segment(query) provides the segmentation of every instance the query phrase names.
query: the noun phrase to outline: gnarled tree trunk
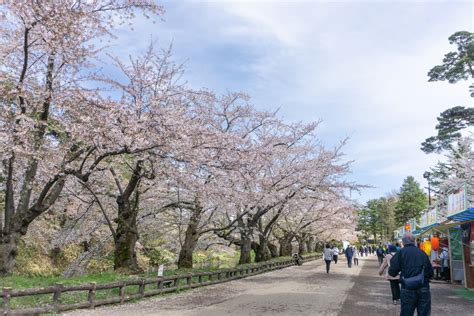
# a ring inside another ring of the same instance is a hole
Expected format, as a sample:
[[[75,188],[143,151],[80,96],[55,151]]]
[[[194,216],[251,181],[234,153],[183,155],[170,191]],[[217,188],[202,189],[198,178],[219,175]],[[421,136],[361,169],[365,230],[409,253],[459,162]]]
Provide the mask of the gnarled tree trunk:
[[[289,235],[285,235],[283,238],[279,239],[280,247],[280,256],[291,256],[292,254],[292,245],[291,243],[293,239],[293,237]]]
[[[268,241],[265,237],[260,235],[259,238],[259,242],[256,246],[255,255],[255,261],[258,262],[266,261],[271,259],[271,254],[268,245]]]
[[[185,233],[185,239],[179,254],[178,264],[178,268],[193,268],[193,253],[196,247],[199,237],[199,233],[198,228],[201,218],[202,212],[202,208],[197,207],[192,210],[192,214]]]
[[[136,221],[136,213],[130,205],[129,201],[125,201],[119,197],[117,201],[118,205],[118,212],[115,246],[114,269],[123,272],[136,272],[140,270],[138,265],[137,256],[135,248],[138,237],[138,233]]]
[[[137,218],[139,206],[139,199],[140,197],[138,189],[141,177],[142,177],[142,161],[138,161],[135,166],[134,170],[125,190],[122,190],[120,183],[112,169],[111,170],[115,178],[117,186],[121,194],[117,197],[118,215],[116,220],[117,226],[114,239],[115,245],[114,270],[129,273],[142,272],[138,265],[136,250],[136,243],[139,238],[137,223]],[[133,206],[131,201],[133,192],[134,193]]]
[[[279,256],[279,251],[278,247],[274,244],[269,242],[268,245],[268,249],[269,247],[270,253],[272,258],[275,258]]]
[[[251,256],[252,244],[251,235],[247,233],[241,233],[241,240],[240,251],[241,251],[239,260],[239,264],[244,264],[251,263]]]

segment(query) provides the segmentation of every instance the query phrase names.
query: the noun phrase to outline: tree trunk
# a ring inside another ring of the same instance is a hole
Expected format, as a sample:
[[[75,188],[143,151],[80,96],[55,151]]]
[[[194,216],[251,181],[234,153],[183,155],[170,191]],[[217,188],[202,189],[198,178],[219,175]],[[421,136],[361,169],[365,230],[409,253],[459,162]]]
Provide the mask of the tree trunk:
[[[271,256],[270,251],[268,247],[268,240],[263,236],[259,236],[259,243],[257,244],[256,251],[255,261],[258,262],[266,261],[271,259]]]
[[[280,247],[280,256],[291,256],[292,254],[292,246],[291,242],[293,238],[289,236],[284,236],[283,238],[279,239]]]
[[[306,243],[305,239],[301,238],[299,239],[298,240],[298,252],[301,256],[302,255],[307,253],[306,245]]]
[[[17,233],[9,233],[3,235],[0,239],[0,275],[4,276],[6,275],[10,275],[13,271],[16,261],[17,254],[18,244],[21,238],[21,234]]]
[[[196,207],[193,211],[187,229],[185,233],[185,239],[179,254],[178,264],[178,268],[193,268],[193,253],[196,247],[199,237],[198,227],[201,219],[202,208]]]
[[[129,201],[120,197],[117,199],[118,207],[117,230],[116,229],[115,247],[114,270],[129,273],[139,272],[140,270],[138,265],[136,252],[135,249],[136,243],[138,239],[138,232],[136,222],[136,212],[132,210]]]
[[[243,233],[241,235],[241,244],[240,249],[241,251],[239,260],[239,264],[244,264],[251,263],[251,253],[252,247],[251,249],[252,243],[252,241],[250,235],[251,234]]]
[[[279,255],[278,247],[274,244],[269,242],[268,245],[268,247],[270,251],[271,257],[274,258],[278,257]]]
[[[308,252],[311,252],[313,250],[314,238],[315,237],[310,237],[306,242],[306,248]]]

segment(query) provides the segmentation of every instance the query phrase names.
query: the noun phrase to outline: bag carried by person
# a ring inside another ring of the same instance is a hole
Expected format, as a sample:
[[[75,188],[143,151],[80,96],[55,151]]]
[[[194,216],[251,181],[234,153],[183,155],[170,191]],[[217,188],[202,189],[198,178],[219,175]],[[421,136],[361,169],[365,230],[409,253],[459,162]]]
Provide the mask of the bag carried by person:
[[[421,273],[415,276],[407,278],[401,276],[400,281],[404,286],[406,289],[413,290],[417,290],[424,286],[424,282],[425,284],[424,275],[424,266],[423,264]]]

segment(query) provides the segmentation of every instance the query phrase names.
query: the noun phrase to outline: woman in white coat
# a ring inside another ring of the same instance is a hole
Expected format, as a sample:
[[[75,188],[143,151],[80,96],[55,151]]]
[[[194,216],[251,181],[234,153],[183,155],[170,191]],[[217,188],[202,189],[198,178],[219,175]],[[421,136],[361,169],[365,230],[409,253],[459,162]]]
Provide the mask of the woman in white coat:
[[[392,294],[392,300],[394,305],[398,304],[400,300],[400,286],[399,281],[400,279],[400,275],[393,277],[388,274],[388,269],[390,266],[390,261],[393,256],[397,251],[396,247],[393,245],[389,245],[389,246],[387,250],[388,253],[383,260],[378,272],[380,276],[384,274],[385,278],[386,279],[390,281],[391,290]]]

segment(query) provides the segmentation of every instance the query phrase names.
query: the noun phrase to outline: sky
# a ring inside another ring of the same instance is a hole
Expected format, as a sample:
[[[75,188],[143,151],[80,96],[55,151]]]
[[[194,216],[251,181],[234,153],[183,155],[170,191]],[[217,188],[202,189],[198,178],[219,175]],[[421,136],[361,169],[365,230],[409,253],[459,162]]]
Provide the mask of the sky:
[[[474,31],[474,4],[469,1],[277,1],[264,0],[218,1],[177,0],[160,2],[167,12],[155,23],[139,17],[134,22],[133,29],[121,28],[111,48],[119,55],[138,54],[144,52],[152,38],[161,47],[166,48],[172,45],[174,60],[185,65],[184,79],[193,88],[206,88],[221,93],[240,91],[249,94],[255,107],[262,110],[279,110],[278,115],[288,121],[323,121],[319,128],[319,137],[326,146],[336,146],[340,140],[349,137],[349,143],[345,149],[347,160],[354,160],[350,180],[375,187],[352,197],[363,203],[400,188],[405,178],[411,174],[423,186],[428,185],[421,175],[443,157],[424,154],[419,146],[427,137],[435,135],[436,117],[443,111],[453,106],[473,106],[474,97],[470,99],[467,81],[451,84],[444,82],[428,82],[427,72],[434,66],[440,64],[445,53],[456,49],[446,40],[450,35],[459,30]]]

